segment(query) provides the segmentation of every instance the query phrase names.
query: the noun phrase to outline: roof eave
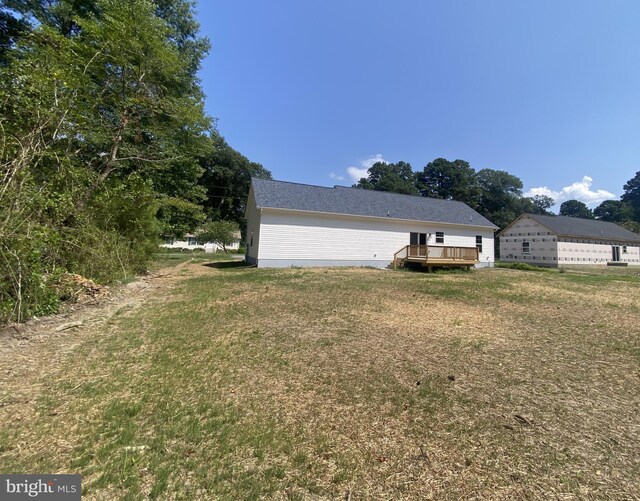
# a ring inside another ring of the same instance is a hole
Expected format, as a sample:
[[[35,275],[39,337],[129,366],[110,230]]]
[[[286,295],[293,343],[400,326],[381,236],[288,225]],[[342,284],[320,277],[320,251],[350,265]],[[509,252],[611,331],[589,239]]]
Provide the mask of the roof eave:
[[[465,226],[492,229],[495,230],[500,228],[493,224],[489,225],[447,222],[428,220],[407,219],[401,218],[395,218],[390,216],[386,217],[378,216],[372,216],[353,214],[340,213],[334,212],[316,211],[275,207],[270,207],[255,205],[259,209],[265,209],[278,210],[290,212],[320,214],[332,216],[341,216],[362,218],[384,220],[424,223],[445,224],[459,226]]]
[[[626,243],[631,243],[640,244],[640,239],[630,239],[621,237],[611,236],[594,236],[575,234],[560,233],[556,232],[557,237],[572,238],[579,238],[586,239],[614,241]]]

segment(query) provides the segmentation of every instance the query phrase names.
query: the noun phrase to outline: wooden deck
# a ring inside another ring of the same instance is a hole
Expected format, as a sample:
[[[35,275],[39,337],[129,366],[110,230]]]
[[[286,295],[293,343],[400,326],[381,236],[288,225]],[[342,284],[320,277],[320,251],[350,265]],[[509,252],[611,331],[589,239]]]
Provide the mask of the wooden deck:
[[[431,268],[435,266],[454,266],[469,267],[479,263],[479,253],[477,247],[463,247],[441,246],[419,245],[407,245],[394,254],[393,267],[395,268],[405,266],[407,262],[414,263],[418,263],[424,266]]]

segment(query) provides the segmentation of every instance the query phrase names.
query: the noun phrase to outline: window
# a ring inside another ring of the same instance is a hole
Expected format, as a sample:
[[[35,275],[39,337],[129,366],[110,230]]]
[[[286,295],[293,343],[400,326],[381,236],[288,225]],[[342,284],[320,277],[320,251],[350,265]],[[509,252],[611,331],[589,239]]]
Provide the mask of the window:
[[[174,243],[174,238],[170,237],[168,237],[164,239],[164,244],[169,245],[173,245]]]
[[[444,243],[444,232],[436,232],[436,243]]]
[[[478,249],[478,253],[480,253],[481,254],[483,250],[482,249],[482,236],[480,235],[478,235],[475,237],[476,241],[476,248]]]
[[[252,247],[253,247],[253,236],[254,238],[253,231],[251,234],[249,246]]]
[[[197,245],[197,242],[195,237],[188,237],[187,241],[187,245],[189,246],[193,246]]]
[[[522,253],[525,254],[529,254],[530,252],[530,243],[527,241],[523,241],[522,244]]]
[[[627,247],[628,246],[624,245],[622,247],[622,253],[627,253]]]
[[[427,234],[425,233],[419,233],[411,232],[410,235],[410,245],[427,245]]]

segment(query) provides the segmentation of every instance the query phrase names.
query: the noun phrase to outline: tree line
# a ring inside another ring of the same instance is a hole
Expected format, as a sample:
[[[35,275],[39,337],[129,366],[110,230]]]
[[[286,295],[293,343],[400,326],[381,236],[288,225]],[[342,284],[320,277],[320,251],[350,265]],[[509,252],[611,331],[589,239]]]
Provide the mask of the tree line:
[[[485,169],[477,171],[465,160],[457,160],[451,161],[444,158],[437,158],[425,166],[422,171],[414,171],[409,163],[401,161],[394,163],[377,162],[368,169],[367,177],[360,179],[353,187],[460,201],[464,202],[501,228],[505,227],[523,212],[538,214],[554,215],[549,209],[555,204],[553,198],[543,195],[528,197],[523,196],[523,183],[517,176],[501,170]],[[635,232],[640,232],[640,171],[623,186],[624,192],[620,200],[606,200],[592,211],[587,205],[580,201],[570,200],[563,202],[560,207],[559,214],[574,217],[579,217],[604,220],[620,224]]]
[[[241,223],[243,207],[251,176],[270,177],[270,172],[233,149],[217,131],[215,121],[204,112],[204,98],[197,72],[211,45],[200,35],[191,0],[5,0],[0,7],[0,321],[21,319],[55,311],[59,301],[56,278],[71,271],[104,283],[124,278],[145,269],[162,235],[178,237],[195,230],[207,222],[223,220]]]

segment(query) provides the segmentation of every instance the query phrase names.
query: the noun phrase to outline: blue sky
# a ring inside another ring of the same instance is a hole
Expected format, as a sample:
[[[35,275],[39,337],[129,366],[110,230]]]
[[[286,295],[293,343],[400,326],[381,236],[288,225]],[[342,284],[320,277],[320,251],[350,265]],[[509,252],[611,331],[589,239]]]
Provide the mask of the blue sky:
[[[505,170],[521,178],[527,192],[552,194],[559,201],[575,197],[593,206],[605,199],[620,197],[622,186],[640,170],[640,5],[637,0],[596,1],[432,0],[324,0],[315,2],[296,0],[199,0],[199,21],[214,46],[201,71],[208,113],[217,118],[219,130],[234,148],[268,168],[276,179],[323,185],[348,184],[377,158],[392,162],[404,160],[420,171],[433,158],[466,159],[477,170],[484,168]]]

